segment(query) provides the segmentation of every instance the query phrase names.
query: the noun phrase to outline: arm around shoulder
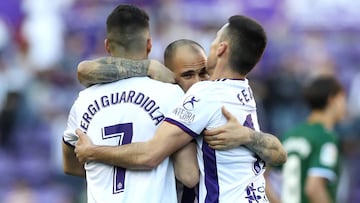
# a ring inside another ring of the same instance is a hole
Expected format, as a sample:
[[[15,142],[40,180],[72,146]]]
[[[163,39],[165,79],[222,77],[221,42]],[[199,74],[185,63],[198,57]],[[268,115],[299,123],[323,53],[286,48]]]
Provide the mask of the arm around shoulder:
[[[251,137],[250,142],[246,145],[250,150],[254,152],[263,160],[267,163],[271,165],[276,166],[281,165],[285,163],[287,159],[287,153],[285,149],[278,138],[275,136],[271,134],[262,132],[258,132],[248,128]]]
[[[130,169],[151,169],[157,166],[166,158],[190,142],[192,138],[178,127],[164,121],[157,130],[155,136],[150,140],[146,142],[139,142],[118,146],[99,146],[92,144],[88,136],[79,129],[75,130],[79,138],[75,146],[75,150],[76,156],[82,164],[87,161],[96,161]]]
[[[83,86],[88,87],[95,84],[107,83],[117,81],[123,79],[132,77],[149,76],[153,79],[169,83],[175,83],[175,77],[172,71],[171,71],[161,63],[155,60],[150,60],[146,59],[142,60],[134,60],[116,57],[103,57],[93,60],[87,60],[80,62],[77,69],[77,73],[78,79]]]
[[[222,110],[223,115],[227,118],[228,122],[224,125],[210,130],[207,130],[203,133],[205,134],[204,138],[211,148],[219,150],[229,149],[243,145],[247,147],[253,152],[257,154],[261,159],[271,165],[280,165],[286,162],[287,157],[287,153],[280,141],[277,137],[268,133],[258,132],[254,130],[244,126],[229,112],[223,107]]]
[[[134,60],[116,57],[103,57],[98,59],[90,60],[86,60],[79,63],[77,71],[78,78],[81,84],[87,87],[96,84],[107,83],[116,81],[127,78],[133,77],[146,76],[148,75],[150,60],[146,59],[142,60]]]

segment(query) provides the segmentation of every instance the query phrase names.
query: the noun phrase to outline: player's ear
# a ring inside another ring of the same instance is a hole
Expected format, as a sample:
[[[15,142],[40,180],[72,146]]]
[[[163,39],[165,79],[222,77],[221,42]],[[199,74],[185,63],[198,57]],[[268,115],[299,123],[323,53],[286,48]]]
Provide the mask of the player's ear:
[[[147,40],[147,48],[146,46],[147,50],[146,49],[147,53],[148,54],[149,54],[152,48],[152,40],[153,39],[149,38]]]
[[[216,56],[222,56],[227,50],[228,46],[227,42],[223,41],[224,42],[220,42],[217,48],[216,54],[218,55]]]
[[[104,45],[106,50],[109,54],[111,53],[110,48],[109,40],[106,38],[104,41]]]

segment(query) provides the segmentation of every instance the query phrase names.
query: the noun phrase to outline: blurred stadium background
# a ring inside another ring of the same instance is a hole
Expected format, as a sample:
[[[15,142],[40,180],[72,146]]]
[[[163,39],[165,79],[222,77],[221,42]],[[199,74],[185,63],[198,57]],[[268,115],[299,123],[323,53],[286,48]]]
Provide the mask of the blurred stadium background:
[[[360,168],[360,41],[360,1],[342,0],[225,0],[139,0],[127,1],[93,0],[3,0],[0,4],[0,203],[73,203],[84,202],[85,192],[85,184],[82,179],[64,175],[62,171],[61,142],[69,110],[81,87],[76,78],[76,65],[82,60],[106,55],[103,45],[105,30],[105,20],[109,12],[119,3],[132,3],[142,7],[150,13],[153,47],[150,57],[161,60],[163,52],[167,44],[176,39],[185,38],[192,39],[202,44],[207,51],[215,33],[226,21],[228,17],[234,14],[244,14],[256,19],[264,25],[268,34],[269,42],[262,61],[250,76],[258,104],[260,123],[263,130],[280,136],[285,131],[304,119],[308,111],[301,98],[300,89],[309,78],[321,74],[335,74],[347,89],[349,114],[347,118],[337,129],[341,136],[343,153],[343,173],[339,193],[339,202],[360,202],[360,176],[356,175]]]

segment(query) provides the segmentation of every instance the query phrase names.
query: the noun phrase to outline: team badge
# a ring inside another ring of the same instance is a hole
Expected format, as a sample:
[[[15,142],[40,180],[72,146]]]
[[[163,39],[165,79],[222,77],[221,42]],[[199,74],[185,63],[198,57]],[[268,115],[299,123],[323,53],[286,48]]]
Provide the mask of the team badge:
[[[194,109],[195,105],[195,103],[200,101],[200,99],[196,99],[195,96],[191,95],[187,97],[186,97],[183,103],[183,107],[187,110],[192,111]]]
[[[337,160],[338,153],[336,145],[332,143],[327,143],[323,145],[320,152],[320,160],[321,164],[326,165],[324,166],[332,167],[336,164]]]

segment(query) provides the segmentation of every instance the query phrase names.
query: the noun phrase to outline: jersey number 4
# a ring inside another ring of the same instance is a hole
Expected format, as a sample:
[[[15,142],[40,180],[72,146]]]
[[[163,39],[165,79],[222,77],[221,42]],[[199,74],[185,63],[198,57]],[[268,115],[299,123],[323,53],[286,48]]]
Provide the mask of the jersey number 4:
[[[263,168],[265,168],[265,162],[262,160],[256,155],[256,159],[258,159],[254,162],[253,167],[253,172],[256,174],[260,173]],[[252,114],[248,114],[245,121],[243,125],[244,126],[248,127],[254,130],[255,129],[254,126],[253,121],[251,115]]]
[[[133,135],[133,124],[131,123],[121,123],[123,124],[118,124],[110,126],[104,127],[102,130],[102,139],[108,139],[113,138],[120,137],[120,139],[118,145],[128,144],[131,143]],[[125,177],[126,169],[121,167],[116,167],[115,165],[114,169],[113,184],[113,192],[114,194],[119,193],[124,191],[125,184]]]

